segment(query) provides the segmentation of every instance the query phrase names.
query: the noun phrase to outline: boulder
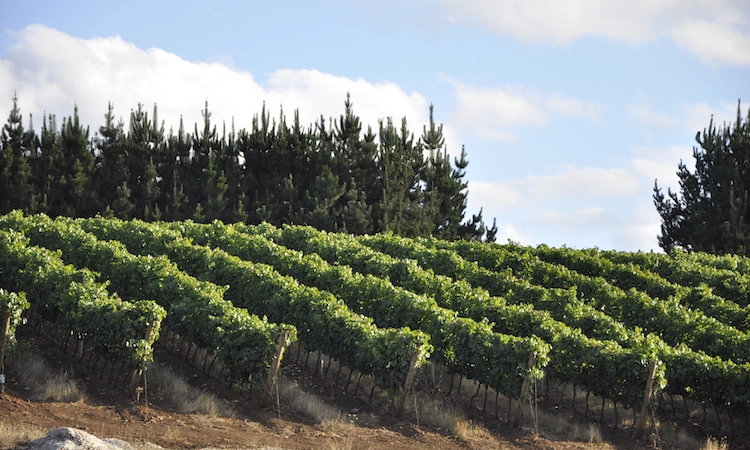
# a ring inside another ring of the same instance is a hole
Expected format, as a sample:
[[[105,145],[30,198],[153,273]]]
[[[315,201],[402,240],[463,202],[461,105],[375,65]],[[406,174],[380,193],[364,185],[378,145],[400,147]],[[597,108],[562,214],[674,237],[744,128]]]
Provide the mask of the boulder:
[[[27,450],[135,450],[133,446],[126,442],[118,439],[100,439],[84,431],[72,428],[64,427],[50,430],[44,437],[32,441],[27,448]]]

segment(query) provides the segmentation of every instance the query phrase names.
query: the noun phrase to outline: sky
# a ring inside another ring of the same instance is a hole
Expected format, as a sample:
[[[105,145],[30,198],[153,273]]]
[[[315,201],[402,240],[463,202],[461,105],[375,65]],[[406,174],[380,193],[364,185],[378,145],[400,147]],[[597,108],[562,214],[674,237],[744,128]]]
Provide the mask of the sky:
[[[343,114],[347,92],[364,124],[377,129],[379,119],[406,120],[418,138],[434,104],[434,119],[443,125],[448,153],[456,157],[464,146],[469,160],[467,218],[481,210],[487,223],[496,218],[498,242],[636,251],[659,251],[660,218],[652,202],[654,184],[680,191],[676,172],[680,160],[692,168],[695,137],[712,119],[719,124],[736,122],[738,101],[746,118],[750,104],[750,0],[453,0],[185,1],[135,0],[126,2],[42,1],[4,1],[0,20],[0,114],[10,114],[14,93],[22,113],[38,130],[44,114],[69,117],[75,108],[93,135],[103,123],[108,102],[127,125],[130,111],[141,104],[150,111],[155,103],[166,130],[178,128],[180,116],[191,130],[207,101],[214,123],[246,129],[264,104],[275,117],[298,110],[303,125]]]

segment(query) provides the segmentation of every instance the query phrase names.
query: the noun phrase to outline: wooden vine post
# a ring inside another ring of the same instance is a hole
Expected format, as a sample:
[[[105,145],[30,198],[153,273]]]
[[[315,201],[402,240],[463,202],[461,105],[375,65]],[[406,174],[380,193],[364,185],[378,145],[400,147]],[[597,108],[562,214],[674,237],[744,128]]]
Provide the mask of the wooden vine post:
[[[409,369],[407,375],[399,400],[395,413],[395,417],[399,418],[401,414],[402,414],[407,396],[413,382],[416,370],[416,366],[421,356],[422,349],[418,349],[414,354],[410,363]]]
[[[5,393],[5,366],[4,361],[5,349],[10,328],[11,313],[9,309],[5,314],[0,325],[0,394]]]
[[[648,416],[648,409],[650,405],[651,395],[657,364],[657,360],[653,359],[650,363],[644,396],[644,398],[640,413],[635,424],[635,434],[636,438],[640,438],[645,430]]]
[[[281,333],[277,342],[276,353],[269,372],[265,385],[266,391],[260,402],[260,406],[264,407],[270,403],[272,399],[272,394],[277,378],[278,373],[285,349],[286,349],[286,341],[288,337],[288,331],[284,330]]]
[[[140,400],[140,394],[142,390],[139,393],[139,385],[140,381],[143,371],[141,368],[137,368],[132,371],[130,378],[130,382],[129,391],[133,399],[137,402]],[[154,326],[152,323],[147,329],[144,338],[147,342],[150,342],[153,336]]]
[[[512,425],[514,428],[518,428],[522,427],[525,404],[526,398],[527,400],[531,379],[528,375],[524,377],[520,394],[519,399],[519,403],[514,420]],[[533,352],[529,357],[528,364],[528,368],[531,369],[533,368],[536,362],[536,356]]]

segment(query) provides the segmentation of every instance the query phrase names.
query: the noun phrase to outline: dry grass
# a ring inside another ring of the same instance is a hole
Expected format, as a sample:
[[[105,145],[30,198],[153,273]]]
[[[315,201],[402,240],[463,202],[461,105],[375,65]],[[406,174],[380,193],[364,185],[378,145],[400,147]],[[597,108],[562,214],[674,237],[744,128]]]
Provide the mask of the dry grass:
[[[677,447],[686,449],[691,450],[699,450],[703,447],[704,443],[701,441],[691,436],[684,430],[679,430],[672,439]]]
[[[146,372],[146,377],[149,395],[168,401],[181,413],[195,413],[204,414],[214,417],[233,417],[236,413],[227,403],[206,392],[191,386],[183,379],[168,368],[159,364],[153,364]]]
[[[405,407],[405,413],[414,414],[418,425],[424,425],[433,427],[439,430],[445,430],[455,434],[457,430],[459,422],[464,421],[464,415],[460,408],[447,399],[427,394],[418,394],[416,397],[412,396],[412,401],[407,401]]]
[[[47,380],[51,378],[51,373],[42,357],[29,351],[27,351],[17,355],[9,364],[12,373],[25,387],[29,387],[43,385]]]
[[[7,424],[0,421],[0,448],[22,448],[26,446],[32,441],[44,436],[46,434],[46,430],[33,425],[29,425]]]
[[[327,441],[326,444],[326,450],[354,450],[355,448],[353,442],[348,438],[334,438]]]
[[[702,450],[728,450],[729,448],[728,444],[724,440],[720,441],[714,438],[709,438],[706,443]]]
[[[75,381],[69,378],[66,373],[53,375],[43,359],[40,355],[28,351],[20,354],[13,360],[12,371],[14,375],[24,387],[29,390],[33,399],[40,400],[62,402],[74,402],[81,401],[85,398],[80,391]]]
[[[477,441],[490,441],[496,439],[483,425],[475,423],[470,420],[461,419],[457,421],[454,430],[454,435],[462,440],[470,442]]]
[[[75,381],[70,379],[66,374],[60,374],[53,377],[46,381],[42,387],[43,391],[42,397],[46,400],[49,400],[59,402],[67,402],[71,403],[83,400],[83,396],[78,387]]]
[[[290,381],[284,377],[280,377],[278,383],[278,392],[279,400],[296,412],[304,415],[319,423],[338,422],[350,422],[345,415],[337,408],[328,404],[315,395],[304,391],[297,383]]]

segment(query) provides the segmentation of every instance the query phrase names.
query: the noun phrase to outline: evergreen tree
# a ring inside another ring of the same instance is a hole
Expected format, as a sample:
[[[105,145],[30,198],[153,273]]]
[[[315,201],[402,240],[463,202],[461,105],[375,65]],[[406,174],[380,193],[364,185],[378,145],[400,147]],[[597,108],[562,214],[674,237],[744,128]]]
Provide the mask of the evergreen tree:
[[[346,187],[340,183],[338,177],[332,173],[329,168],[325,167],[320,175],[318,175],[310,190],[306,191],[302,199],[302,204],[299,215],[294,222],[312,226],[318,229],[332,231],[337,229],[337,215],[334,211],[336,204],[346,191]]]
[[[37,138],[30,120],[28,132],[23,128],[16,98],[7,123],[0,131],[0,211],[21,207],[28,212],[42,211],[50,215],[90,216],[98,213],[128,219],[135,217],[147,220],[180,220],[190,217],[201,222],[211,220],[309,224],[325,230],[361,234],[386,230],[409,236],[432,234],[449,239],[493,237],[497,229],[484,227],[481,212],[461,224],[466,206],[465,153],[452,165],[445,149],[442,127],[434,125],[430,108],[430,124],[416,143],[404,117],[399,128],[391,120],[381,121],[377,134],[354,114],[351,97],[347,95],[344,113],[335,120],[323,118],[308,128],[301,127],[298,110],[290,127],[281,108],[278,120],[272,120],[265,107],[253,118],[251,131],[225,127],[219,137],[206,102],[202,126],[195,124],[195,133],[186,133],[181,118],[178,131],[166,136],[155,104],[151,119],[140,103],[131,113],[127,133],[122,120],[116,121],[111,102],[96,136],[89,140],[89,130],[80,124],[77,106],[58,131],[55,115],[44,115],[41,134]]]
[[[205,206],[209,200],[209,178],[216,175],[215,169],[212,173],[210,165],[218,144],[218,139],[216,127],[211,122],[211,113],[208,109],[208,103],[206,100],[204,109],[201,113],[203,120],[203,127],[199,133],[197,123],[192,138],[192,154],[190,161],[187,183],[185,187],[186,195],[190,199],[190,203],[195,209],[193,216],[197,222],[197,217],[204,217],[201,221],[205,221]],[[201,205],[200,211],[196,211],[199,204]]]
[[[33,204],[34,198],[34,191],[31,168],[29,161],[32,153],[33,141],[33,135],[24,131],[21,114],[17,104],[17,98],[14,94],[13,101],[13,106],[7,122],[0,133],[0,210],[4,213],[14,209],[21,209],[27,212],[32,212],[36,209]]]
[[[381,192],[380,201],[375,204],[378,231],[388,231],[407,236],[415,236],[429,234],[430,228],[424,214],[424,192],[421,185],[420,176],[426,165],[421,145],[415,145],[413,133],[409,131],[406,118],[402,118],[400,130],[394,127],[391,117],[384,122],[380,121],[378,165]]]
[[[178,131],[176,135],[171,130],[165,143],[158,154],[160,159],[157,169],[160,195],[159,202],[164,220],[183,220],[189,216],[188,210],[193,209],[188,206],[189,200],[185,192],[182,180],[183,174],[188,174],[190,159],[190,139],[185,132],[183,121],[181,116]]]
[[[74,217],[91,217],[101,210],[98,196],[93,183],[96,167],[93,146],[89,139],[89,127],[84,128],[80,123],[77,106],[75,106],[73,116],[63,120],[60,136],[60,145],[61,153],[60,158],[56,163],[61,169],[60,186],[63,190],[63,200],[59,210],[52,213]]]
[[[215,158],[214,166],[219,175],[217,182],[218,188],[225,184],[226,188],[221,194],[222,200],[218,198],[219,191],[216,192],[217,205],[222,204],[221,211],[216,217],[225,222],[243,222],[248,218],[244,210],[246,198],[242,189],[242,179],[243,169],[241,163],[241,155],[237,141],[237,135],[233,119],[230,131],[227,135],[226,124],[223,125],[221,144]]]
[[[97,169],[96,184],[101,202],[105,209],[112,210],[114,202],[118,197],[118,189],[129,183],[130,176],[127,162],[128,158],[127,147],[125,141],[124,125],[121,121],[115,124],[114,107],[110,101],[107,112],[104,116],[105,124],[99,128],[98,135],[94,138],[94,143],[97,153]]]
[[[359,189],[355,181],[352,181],[351,188],[341,197],[340,206],[335,214],[339,217],[339,223],[336,229],[341,232],[361,235],[366,234],[371,232],[373,228],[372,223],[372,206],[367,203],[365,192]]]
[[[158,171],[154,160],[159,161],[159,152],[164,144],[164,131],[163,124],[158,124],[158,110],[154,104],[153,120],[149,119],[148,114],[143,109],[143,104],[138,104],[137,109],[131,112],[129,129],[126,141],[126,156],[128,171],[128,187],[131,192],[131,200],[134,205],[133,216],[145,220],[156,220],[157,204],[160,194],[158,183]]]
[[[135,204],[131,198],[132,196],[127,181],[123,181],[122,185],[116,188],[116,197],[111,207],[111,210],[115,217],[125,220],[133,218],[135,208]]]
[[[337,203],[329,213],[336,215],[336,228],[330,231],[344,231],[345,227],[349,232],[362,234],[373,231],[371,214],[372,210],[367,203],[376,201],[379,196],[377,169],[376,163],[377,149],[374,133],[369,128],[363,140],[362,133],[362,125],[359,117],[354,114],[350,95],[346,94],[345,111],[335,123],[335,131],[333,135],[333,154],[332,169],[342,185],[346,195],[339,197]],[[347,212],[349,222],[348,227],[344,225],[345,220],[341,215],[343,211]]]
[[[695,171],[691,172],[682,161],[677,167],[681,193],[668,190],[666,197],[655,181],[654,200],[656,208],[662,219],[661,234],[658,238],[660,246],[667,252],[677,247],[692,251],[703,251],[722,254],[731,253],[746,255],[750,253],[750,203],[747,195],[750,190],[750,108],[743,122],[739,101],[735,125],[725,124],[717,130],[712,117],[707,128],[695,135],[699,147],[694,147]]]
[[[34,161],[33,167],[35,190],[38,201],[38,211],[53,216],[59,211],[63,209],[63,197],[61,177],[62,171],[59,166],[62,159],[62,153],[60,136],[57,127],[55,115],[48,115],[44,114],[38,154]]]

